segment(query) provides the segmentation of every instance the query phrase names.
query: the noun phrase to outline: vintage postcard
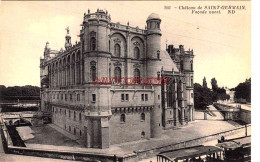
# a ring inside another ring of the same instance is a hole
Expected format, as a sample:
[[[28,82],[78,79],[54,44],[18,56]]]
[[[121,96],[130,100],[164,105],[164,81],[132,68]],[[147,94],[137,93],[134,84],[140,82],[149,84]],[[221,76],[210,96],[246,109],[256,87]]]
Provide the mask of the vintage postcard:
[[[0,161],[78,161],[101,162],[203,162],[251,161],[251,1],[177,1],[0,1],[0,8]]]

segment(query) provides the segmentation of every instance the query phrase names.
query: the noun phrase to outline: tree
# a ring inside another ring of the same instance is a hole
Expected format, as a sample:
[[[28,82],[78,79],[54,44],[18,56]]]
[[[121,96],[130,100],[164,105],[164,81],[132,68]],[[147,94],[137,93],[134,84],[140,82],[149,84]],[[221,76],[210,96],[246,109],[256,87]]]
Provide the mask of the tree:
[[[35,96],[39,98],[40,94],[40,88],[36,86],[26,85],[28,86],[18,86],[10,87],[6,87],[2,85],[0,85],[0,100],[12,100],[18,98],[25,97],[30,98],[34,98],[29,96]]]
[[[207,88],[207,82],[205,76],[203,79],[203,87],[206,88]]]
[[[213,79],[212,77],[211,82],[213,92],[216,92],[218,88],[217,81],[214,77]]]
[[[213,96],[211,95],[213,94],[211,90],[209,88],[201,86],[200,84],[196,83],[194,85],[194,105],[195,109],[200,109],[204,110],[208,105],[212,104],[213,101],[212,100]]]
[[[239,83],[239,85],[235,87],[235,98],[240,99],[245,99],[249,102],[251,102],[251,77],[250,79],[246,79],[246,81],[242,83]]]

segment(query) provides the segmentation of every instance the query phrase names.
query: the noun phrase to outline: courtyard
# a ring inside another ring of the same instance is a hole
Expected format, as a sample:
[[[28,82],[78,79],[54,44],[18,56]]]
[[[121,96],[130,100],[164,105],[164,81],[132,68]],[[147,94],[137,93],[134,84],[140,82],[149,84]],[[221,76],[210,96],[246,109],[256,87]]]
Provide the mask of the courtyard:
[[[68,135],[52,125],[46,125],[42,127],[31,127],[34,133],[32,133],[34,137],[31,139],[25,141],[26,146],[32,148],[57,149],[67,151],[74,151],[94,153],[102,153],[114,155],[114,154],[122,156],[124,155],[133,153],[135,151],[149,150],[149,149],[166,145],[194,139],[226,131],[241,127],[241,125],[233,121],[227,121],[215,120],[197,120],[177,129],[163,130],[162,138],[153,138],[130,142],[113,145],[106,149],[84,148],[84,142],[68,136]],[[248,130],[248,134],[250,134],[250,130]]]

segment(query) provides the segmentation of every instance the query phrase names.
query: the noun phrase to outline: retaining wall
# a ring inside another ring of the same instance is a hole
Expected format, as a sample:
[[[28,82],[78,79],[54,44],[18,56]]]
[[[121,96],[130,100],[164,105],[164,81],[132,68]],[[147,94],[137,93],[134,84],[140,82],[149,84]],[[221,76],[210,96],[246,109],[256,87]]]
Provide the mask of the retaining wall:
[[[240,115],[240,119],[247,124],[251,124],[251,111],[246,110],[242,109],[241,108]]]

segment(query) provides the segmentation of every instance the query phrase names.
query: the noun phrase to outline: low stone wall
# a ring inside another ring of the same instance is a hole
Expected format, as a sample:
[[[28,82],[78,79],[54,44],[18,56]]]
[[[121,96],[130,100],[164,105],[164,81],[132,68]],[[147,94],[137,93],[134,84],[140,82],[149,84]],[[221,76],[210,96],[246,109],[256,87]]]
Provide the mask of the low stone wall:
[[[241,120],[247,124],[251,124],[251,111],[246,110],[242,109],[241,108],[240,115],[240,120]]]
[[[214,105],[216,108],[222,110],[235,108],[233,109],[237,110],[235,109],[240,110],[236,113],[233,112],[233,119],[236,120],[242,121],[247,124],[251,124],[251,111],[247,110],[241,108],[241,105],[239,108],[230,106],[228,105],[216,103],[214,103]]]
[[[129,161],[136,158],[135,154],[124,157],[119,157],[111,155],[102,154],[98,153],[93,154],[95,153],[77,152],[72,152],[66,151],[45,149],[45,150],[40,149],[32,148],[9,146],[8,149],[8,153],[23,155],[35,156],[51,158],[59,159],[72,160],[78,161],[101,162],[118,162]]]
[[[241,127],[223,132],[218,133],[206,136],[203,137],[190,140],[177,143],[168,144],[168,145],[159,146],[145,150],[139,150],[134,152],[137,154],[138,160],[139,160],[152,157],[161,152],[164,151],[178,149],[199,145],[205,142],[206,142],[219,139],[222,137],[220,136],[228,136],[239,133],[242,131],[246,132],[246,130],[245,126],[241,126]],[[248,124],[247,129],[251,129],[251,125],[249,125]]]

